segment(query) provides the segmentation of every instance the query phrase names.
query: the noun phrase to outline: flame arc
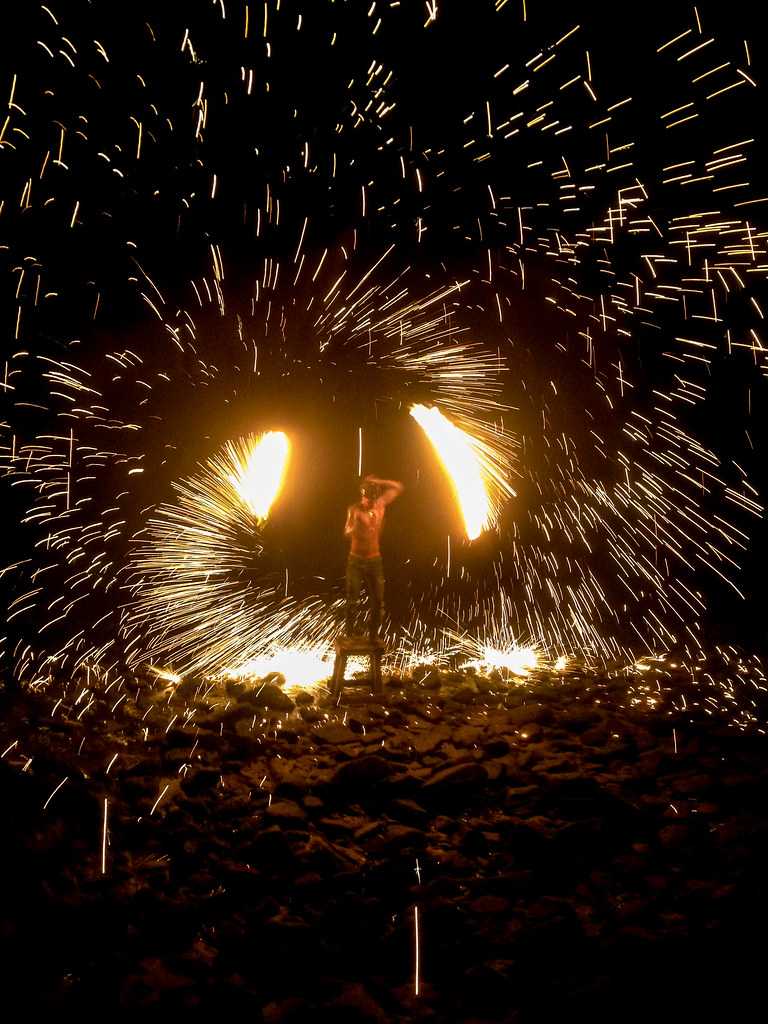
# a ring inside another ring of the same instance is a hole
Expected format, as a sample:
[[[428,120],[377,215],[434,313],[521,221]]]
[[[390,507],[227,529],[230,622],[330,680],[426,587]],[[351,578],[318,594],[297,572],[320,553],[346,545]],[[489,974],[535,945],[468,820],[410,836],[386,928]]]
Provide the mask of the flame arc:
[[[290,444],[286,435],[280,431],[270,431],[261,436],[246,458],[240,460],[240,465],[237,472],[229,474],[229,479],[236,492],[258,520],[262,522],[267,519],[271,508],[282,489],[286,474],[290,453]]]
[[[434,406],[430,407],[416,404],[410,408],[410,414],[425,432],[450,480],[460,508],[468,539],[473,541],[492,525],[492,506],[484,477],[482,464],[475,447],[474,440],[469,434],[457,427]]]

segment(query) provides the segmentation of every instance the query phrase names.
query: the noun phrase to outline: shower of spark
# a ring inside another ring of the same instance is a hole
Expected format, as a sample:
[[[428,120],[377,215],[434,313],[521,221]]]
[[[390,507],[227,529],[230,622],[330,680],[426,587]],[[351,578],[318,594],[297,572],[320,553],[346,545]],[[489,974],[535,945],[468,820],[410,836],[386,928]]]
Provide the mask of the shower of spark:
[[[18,520],[13,559],[1,566],[9,672],[33,687],[87,667],[103,679],[155,664],[177,673],[216,672],[282,651],[327,649],[341,618],[340,554],[329,543],[321,581],[291,575],[291,595],[266,546],[289,456],[285,435],[240,439],[244,414],[311,396],[323,416],[357,430],[357,452],[339,453],[346,466],[371,464],[379,427],[412,413],[435,445],[456,492],[467,535],[483,542],[453,546],[447,573],[444,536],[419,535],[399,564],[426,552],[420,572],[402,584],[406,609],[389,633],[402,665],[444,656],[446,623],[479,639],[473,657],[515,649],[516,637],[534,638],[542,651],[629,665],[648,653],[680,647],[691,666],[702,656],[702,632],[718,595],[745,596],[742,573],[764,510],[755,483],[755,411],[763,405],[768,349],[764,336],[768,245],[757,152],[759,81],[747,42],[705,24],[708,16],[660,4],[642,20],[641,73],[634,82],[593,4],[553,5],[521,26],[518,4],[454,5],[423,21],[409,4],[343,5],[326,0],[296,5],[265,4],[263,30],[253,32],[252,5],[235,0],[153,15],[138,7],[75,1],[36,8],[11,46],[25,72],[13,72],[0,133],[0,311],[11,346],[0,366],[0,456],[7,513]],[[490,45],[473,47],[460,86],[440,79],[468,25]],[[426,501],[413,480],[408,499]],[[728,439],[711,429],[727,418]]]
[[[260,437],[236,473],[228,475],[234,489],[259,522],[265,521],[282,488],[288,464],[290,447],[288,439],[283,432],[268,432]]]
[[[139,648],[134,657],[139,664],[151,659],[171,663],[185,674],[191,672],[222,673],[227,665],[239,665],[275,645],[286,654],[296,636],[306,641],[312,634],[312,622],[318,618],[316,605],[300,608],[284,594],[284,584],[258,578],[254,581],[242,570],[261,553],[261,528],[285,477],[289,446],[284,433],[273,432],[229,442],[199,467],[197,473],[173,485],[177,501],[161,504],[152,514],[138,537],[126,566],[126,586],[133,599],[123,625],[129,659],[133,648]]]

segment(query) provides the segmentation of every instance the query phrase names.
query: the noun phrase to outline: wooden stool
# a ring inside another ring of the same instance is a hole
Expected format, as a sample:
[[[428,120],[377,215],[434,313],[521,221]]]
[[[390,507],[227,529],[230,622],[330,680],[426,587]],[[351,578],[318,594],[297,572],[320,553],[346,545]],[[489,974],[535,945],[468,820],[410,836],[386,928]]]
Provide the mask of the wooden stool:
[[[383,643],[370,641],[365,638],[352,638],[345,637],[337,639],[335,646],[336,651],[332,681],[332,704],[337,705],[340,701],[344,686],[370,686],[374,695],[379,697],[383,696],[383,688],[381,668],[381,662],[384,649]],[[345,680],[345,673],[347,662],[350,656],[368,656],[370,663],[370,677],[362,680]]]

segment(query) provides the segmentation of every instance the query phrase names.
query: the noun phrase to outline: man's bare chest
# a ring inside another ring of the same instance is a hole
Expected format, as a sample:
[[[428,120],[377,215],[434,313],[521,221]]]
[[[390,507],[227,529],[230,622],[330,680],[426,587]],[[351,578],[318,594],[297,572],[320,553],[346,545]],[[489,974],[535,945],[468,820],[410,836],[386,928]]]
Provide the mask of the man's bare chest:
[[[370,510],[358,509],[356,513],[356,527],[359,532],[368,534],[377,532],[381,523],[381,515],[375,510]]]

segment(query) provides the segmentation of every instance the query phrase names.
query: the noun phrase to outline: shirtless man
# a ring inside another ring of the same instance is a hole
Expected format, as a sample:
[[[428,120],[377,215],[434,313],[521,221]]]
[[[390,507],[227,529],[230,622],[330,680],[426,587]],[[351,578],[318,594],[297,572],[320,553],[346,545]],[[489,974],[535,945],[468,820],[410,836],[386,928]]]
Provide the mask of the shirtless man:
[[[346,635],[353,635],[354,623],[362,585],[365,584],[371,606],[371,619],[369,627],[369,635],[372,642],[378,642],[383,608],[384,586],[384,575],[379,543],[386,506],[396,499],[404,489],[401,482],[381,479],[370,475],[365,477],[360,486],[360,501],[348,508],[344,534],[351,540],[346,572]]]

